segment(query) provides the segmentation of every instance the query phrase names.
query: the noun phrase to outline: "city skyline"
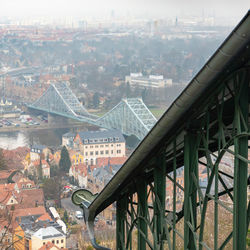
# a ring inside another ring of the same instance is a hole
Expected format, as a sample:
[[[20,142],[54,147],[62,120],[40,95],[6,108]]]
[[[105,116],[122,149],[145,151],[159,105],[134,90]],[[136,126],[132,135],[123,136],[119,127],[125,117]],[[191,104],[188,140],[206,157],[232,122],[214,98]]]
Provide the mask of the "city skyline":
[[[223,17],[226,18],[240,18],[246,13],[249,8],[249,3],[247,0],[243,0],[231,2],[224,0],[219,1],[212,0],[208,2],[204,1],[192,0],[188,1],[180,0],[173,1],[167,0],[134,0],[136,1],[129,0],[125,1],[117,0],[111,0],[105,1],[93,0],[90,2],[77,0],[65,1],[53,0],[55,1],[43,0],[44,1],[39,0],[35,1],[27,0],[20,1],[16,0],[2,1],[0,12],[1,16],[13,18],[30,18],[41,17],[60,18],[64,17],[83,18],[91,17],[98,18],[103,18],[110,17],[114,18],[120,16],[133,16],[142,17],[140,16],[159,18],[190,15]]]

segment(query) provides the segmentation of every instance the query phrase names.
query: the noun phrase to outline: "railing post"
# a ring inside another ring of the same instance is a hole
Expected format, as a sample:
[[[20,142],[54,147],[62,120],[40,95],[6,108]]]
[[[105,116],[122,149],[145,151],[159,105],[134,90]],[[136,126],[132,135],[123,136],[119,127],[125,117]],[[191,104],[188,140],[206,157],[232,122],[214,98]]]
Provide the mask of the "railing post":
[[[247,220],[247,186],[248,170],[248,166],[247,162],[243,161],[236,156],[238,155],[247,159],[248,157],[248,139],[245,135],[244,137],[236,138],[234,144],[235,149],[234,172],[234,212],[233,235],[233,249],[239,249],[243,250],[246,249]],[[242,76],[243,80],[239,85],[239,89],[238,97],[236,94],[235,101],[235,126],[237,129],[237,134],[243,132],[247,132],[246,129],[249,130],[248,117],[249,99],[248,95],[249,89],[249,71],[248,69],[246,77]],[[244,127],[247,123],[248,128]]]
[[[164,230],[165,209],[166,184],[166,165],[165,156],[164,152],[159,155],[159,157],[157,162],[157,166],[154,169],[154,186],[155,192],[154,211],[154,215],[156,218],[156,231],[157,239],[153,240],[157,241],[157,245],[159,250],[163,250],[164,246],[164,235],[165,237]]]
[[[139,217],[138,222],[138,249],[141,250],[146,249],[147,228],[147,222],[146,224],[148,211],[147,200],[147,186],[146,182],[143,178],[136,183],[137,187],[138,201],[138,212],[137,212]]]
[[[127,201],[125,197],[121,198],[122,199],[117,200],[116,219],[116,249],[118,250],[125,249],[125,225],[126,217]]]
[[[188,131],[184,139],[184,197],[184,249],[196,249],[195,244],[196,246],[195,239],[195,232],[197,225],[196,211],[197,193],[197,189],[194,178],[199,181],[198,174],[198,161],[197,140],[197,136],[194,132]]]

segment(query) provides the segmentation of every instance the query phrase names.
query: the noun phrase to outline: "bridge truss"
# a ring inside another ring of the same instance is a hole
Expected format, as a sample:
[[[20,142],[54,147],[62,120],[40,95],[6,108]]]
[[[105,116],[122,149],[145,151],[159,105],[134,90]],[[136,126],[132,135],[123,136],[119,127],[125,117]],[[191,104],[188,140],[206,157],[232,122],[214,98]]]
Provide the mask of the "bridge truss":
[[[80,205],[85,211],[84,215],[92,244],[97,249],[107,249],[97,245],[94,234],[94,221],[96,216],[116,200],[116,249],[123,249],[200,249],[246,249],[246,241],[250,218],[250,201],[248,192],[250,185],[250,162],[249,158],[250,120],[250,28],[250,11],[247,14],[226,40],[147,135],[123,166],[89,206]]]
[[[28,107],[73,119],[109,129],[116,129],[121,130],[123,134],[128,135],[134,135],[138,137],[141,141],[153,126],[157,120],[149,110],[140,98],[132,98],[124,99],[117,105],[111,110],[101,117],[96,116],[89,113],[81,104],[66,83],[58,83],[56,84],[51,84],[45,93],[36,101]]]

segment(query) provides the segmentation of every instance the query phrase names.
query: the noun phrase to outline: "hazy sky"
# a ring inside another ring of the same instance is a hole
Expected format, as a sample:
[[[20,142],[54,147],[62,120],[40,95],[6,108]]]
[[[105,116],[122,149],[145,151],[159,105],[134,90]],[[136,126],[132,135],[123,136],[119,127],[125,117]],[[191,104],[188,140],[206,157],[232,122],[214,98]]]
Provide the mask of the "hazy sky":
[[[233,16],[236,17],[242,17],[250,8],[250,0],[0,0],[0,16],[23,17],[46,16],[63,17],[68,16],[83,17],[90,15],[100,16],[101,15],[105,16],[110,15],[111,11],[114,11],[115,15],[124,14],[128,14],[132,15],[139,14],[146,14],[157,17],[182,15],[189,14],[201,15],[203,11],[204,15],[213,14],[218,17],[222,16],[227,17]]]

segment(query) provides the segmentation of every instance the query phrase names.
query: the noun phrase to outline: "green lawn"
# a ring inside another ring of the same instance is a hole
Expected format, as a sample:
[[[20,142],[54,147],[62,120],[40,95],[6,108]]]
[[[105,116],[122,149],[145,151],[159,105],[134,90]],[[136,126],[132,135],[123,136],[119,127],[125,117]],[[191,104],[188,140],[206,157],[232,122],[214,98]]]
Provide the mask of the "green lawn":
[[[165,109],[159,108],[149,108],[149,109],[156,118],[159,119],[161,116],[165,111]]]
[[[166,110],[162,108],[158,108],[157,107],[153,108],[149,108],[149,109],[156,118],[159,119],[161,116],[165,111]],[[92,112],[90,113],[98,116],[101,117],[109,111],[99,111],[97,112]]]

